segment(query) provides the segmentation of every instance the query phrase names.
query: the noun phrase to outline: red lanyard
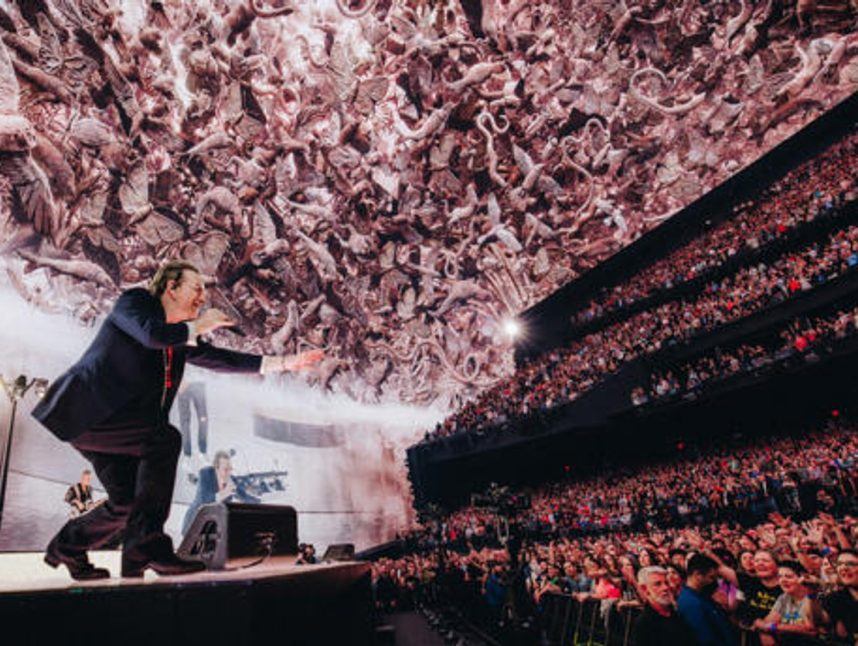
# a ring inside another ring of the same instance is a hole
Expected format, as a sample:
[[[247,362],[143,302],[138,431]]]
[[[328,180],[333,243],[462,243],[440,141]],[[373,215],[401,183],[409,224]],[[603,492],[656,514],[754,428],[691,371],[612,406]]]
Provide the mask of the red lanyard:
[[[172,388],[173,384],[172,379],[172,369],[173,347],[168,345],[165,351],[165,375],[164,384],[165,392]]]

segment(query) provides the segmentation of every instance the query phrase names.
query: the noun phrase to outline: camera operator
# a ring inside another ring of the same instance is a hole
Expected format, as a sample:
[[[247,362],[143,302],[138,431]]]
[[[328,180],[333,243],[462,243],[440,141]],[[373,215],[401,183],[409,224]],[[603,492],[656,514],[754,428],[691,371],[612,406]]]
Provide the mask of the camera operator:
[[[522,529],[516,518],[519,511],[530,508],[530,498],[511,494],[508,487],[491,483],[484,494],[475,496],[473,500],[474,506],[487,508],[495,514],[498,541],[506,550],[509,556],[509,568],[502,582],[506,599],[498,614],[508,617],[513,624],[527,625],[528,618],[532,616],[533,604],[528,594],[526,583],[527,575],[524,562],[519,558],[522,547]]]

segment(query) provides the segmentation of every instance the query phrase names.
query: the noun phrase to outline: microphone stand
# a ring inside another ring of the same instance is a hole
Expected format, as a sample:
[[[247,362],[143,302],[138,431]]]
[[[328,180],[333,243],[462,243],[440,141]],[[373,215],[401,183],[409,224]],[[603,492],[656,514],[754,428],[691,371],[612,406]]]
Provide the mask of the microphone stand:
[[[27,376],[22,374],[17,377],[13,382],[9,383],[0,374],[0,384],[5,392],[11,404],[11,411],[6,435],[0,457],[0,525],[2,525],[2,519],[8,473],[11,457],[13,434],[18,402],[31,388],[35,386],[35,391],[41,399],[47,390],[48,380],[41,378],[35,378],[28,380]]]

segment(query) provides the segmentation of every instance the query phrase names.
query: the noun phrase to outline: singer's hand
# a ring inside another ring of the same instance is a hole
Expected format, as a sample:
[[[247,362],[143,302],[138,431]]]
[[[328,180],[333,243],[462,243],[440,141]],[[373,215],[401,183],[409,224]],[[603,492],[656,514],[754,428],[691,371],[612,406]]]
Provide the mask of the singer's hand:
[[[299,371],[313,366],[324,358],[324,351],[317,349],[297,354],[292,357],[287,357],[287,359],[291,359],[291,365],[290,370]]]
[[[212,308],[205,311],[199,318],[194,321],[195,328],[198,335],[204,335],[210,332],[223,327],[230,327],[236,323],[220,310]]]
[[[324,358],[324,354],[322,350],[313,350],[295,355],[282,357],[278,356],[266,357],[264,371],[268,373],[291,371],[299,371],[311,367]]]

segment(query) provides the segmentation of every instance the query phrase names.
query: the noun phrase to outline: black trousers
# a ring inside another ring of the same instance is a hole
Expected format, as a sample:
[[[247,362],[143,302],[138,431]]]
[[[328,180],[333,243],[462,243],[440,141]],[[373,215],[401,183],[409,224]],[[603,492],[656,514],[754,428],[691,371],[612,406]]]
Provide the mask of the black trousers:
[[[197,419],[197,435],[199,452],[203,454],[207,452],[207,434],[208,424],[205,386],[204,382],[193,382],[184,389],[180,391],[177,397],[177,403],[179,415],[179,424],[183,442],[182,447],[184,455],[190,457],[192,453],[191,410],[192,405]]]
[[[181,435],[174,427],[165,424],[153,427],[133,427],[90,430],[73,440],[72,445],[89,461],[108,495],[106,503],[77,518],[68,521],[53,540],[57,547],[68,554],[78,554],[111,544],[124,532],[123,553],[142,553],[163,551],[168,546],[172,550],[172,543],[164,533],[163,528],[169,514],[181,444]]]

